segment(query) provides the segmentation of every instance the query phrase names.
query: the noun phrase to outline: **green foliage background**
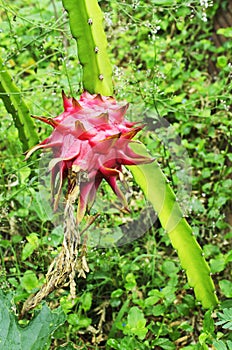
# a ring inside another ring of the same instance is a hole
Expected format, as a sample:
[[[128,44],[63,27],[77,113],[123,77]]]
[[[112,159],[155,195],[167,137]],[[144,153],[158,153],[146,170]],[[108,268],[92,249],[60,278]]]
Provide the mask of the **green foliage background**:
[[[227,1],[217,1],[206,9],[207,21],[203,21],[205,10],[197,1],[132,1],[99,1],[105,15],[106,30],[109,43],[109,52],[114,71],[115,93],[119,100],[125,99],[133,105],[128,116],[131,120],[145,119],[148,128],[140,137],[156,158],[177,191],[182,186],[170,150],[153,131],[160,117],[165,118],[180,137],[183,146],[188,152],[188,161],[192,174],[192,193],[187,203],[186,214],[210,264],[222,309],[226,310],[232,307],[231,260],[231,189],[232,185],[231,112],[231,36],[221,47],[216,47],[212,39],[214,30],[213,21],[219,5],[226,7]],[[195,301],[166,234],[157,222],[146,234],[128,245],[106,249],[89,249],[88,258],[91,271],[85,280],[78,280],[77,297],[73,305],[68,299],[69,291],[65,289],[52,294],[48,299],[49,306],[53,308],[60,304],[68,320],[54,332],[49,347],[53,349],[104,349],[206,349],[219,346],[229,348],[231,336],[221,324],[215,325],[217,314],[205,313]],[[43,283],[47,268],[62,241],[62,228],[54,225],[49,207],[44,210],[42,198],[38,194],[38,154],[28,163],[23,162],[22,148],[12,119],[0,101],[1,160],[0,175],[0,218],[1,222],[0,251],[1,266],[0,271],[1,290],[13,292],[17,312],[21,308],[23,301]],[[63,11],[61,1],[17,1],[1,1],[0,54],[33,115],[55,116],[62,111],[61,90],[76,96],[81,92],[81,68],[77,60],[76,45],[70,34],[67,16]],[[107,212],[100,217],[104,229],[120,225],[122,219],[116,210],[114,214]],[[50,128],[36,122],[38,134],[41,140],[49,134]],[[136,200],[134,218],[144,205],[139,193]],[[106,185],[103,189],[108,200],[115,201]],[[215,72],[209,71],[209,66],[217,68]]]

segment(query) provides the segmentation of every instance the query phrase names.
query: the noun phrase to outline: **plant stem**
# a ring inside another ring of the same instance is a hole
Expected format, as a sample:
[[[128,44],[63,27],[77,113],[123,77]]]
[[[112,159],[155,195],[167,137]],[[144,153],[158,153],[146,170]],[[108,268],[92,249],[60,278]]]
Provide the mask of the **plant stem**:
[[[113,95],[112,70],[108,55],[106,50],[107,44],[106,36],[104,32],[102,24],[103,18],[101,10],[98,4],[97,0],[63,0],[63,5],[69,14],[70,27],[73,36],[77,42],[79,60],[83,68],[83,76],[82,80],[84,89],[92,94],[97,93],[107,96]]]

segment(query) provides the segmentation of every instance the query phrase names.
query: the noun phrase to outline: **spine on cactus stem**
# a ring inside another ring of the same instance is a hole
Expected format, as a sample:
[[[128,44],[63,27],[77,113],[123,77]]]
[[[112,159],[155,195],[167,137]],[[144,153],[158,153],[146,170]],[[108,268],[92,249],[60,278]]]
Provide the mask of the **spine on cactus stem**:
[[[101,10],[96,0],[62,0],[64,8],[65,8],[69,15],[70,26],[73,37],[77,40],[78,56],[83,69],[83,88],[92,94],[97,93],[106,96],[110,96],[113,94],[112,73],[112,69],[106,49],[107,45],[107,40],[102,24],[103,18]]]
[[[201,248],[194,237],[191,229],[184,217],[178,204],[174,193],[170,187],[163,173],[156,162],[151,164],[133,165],[128,167],[131,171],[137,184],[141,187],[147,199],[150,201],[158,215],[161,224],[169,236],[172,244],[176,250],[183,268],[186,272],[188,279],[189,285],[194,288],[196,298],[202,303],[203,307],[208,308],[215,307],[218,302],[215,292],[215,288],[210,275],[210,270],[208,265],[203,256]],[[107,41],[102,26],[102,18],[101,11],[96,0],[63,0],[64,8],[68,11],[69,15],[71,31],[74,37],[77,41],[79,59],[83,67],[83,87],[92,94],[99,94],[107,96],[112,95],[113,89],[111,75],[111,66],[106,51]],[[142,144],[136,143],[130,145],[134,152],[141,157],[148,158],[148,154]]]

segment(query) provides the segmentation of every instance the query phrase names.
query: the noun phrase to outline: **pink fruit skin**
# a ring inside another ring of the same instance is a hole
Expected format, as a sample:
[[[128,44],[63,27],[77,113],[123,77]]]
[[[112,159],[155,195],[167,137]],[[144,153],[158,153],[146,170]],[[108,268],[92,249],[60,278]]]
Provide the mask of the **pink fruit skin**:
[[[133,165],[152,162],[153,159],[136,154],[131,150],[129,146],[132,139],[145,125],[134,126],[139,123],[134,123],[127,121],[124,117],[129,104],[120,104],[112,97],[106,97],[98,94],[92,95],[85,91],[80,97],[78,101],[73,98],[69,98],[63,93],[63,98],[64,112],[55,118],[33,117],[51,125],[54,129],[49,137],[28,151],[26,157],[27,160],[35,150],[50,148],[53,152],[53,158],[50,163],[49,167],[52,175],[52,192],[54,200],[54,209],[57,209],[60,196],[63,184],[66,178],[68,178],[68,192],[72,191],[69,175],[71,170],[78,174],[86,174],[85,178],[79,182],[80,189],[77,216],[77,221],[80,222],[85,214],[87,207],[91,207],[94,201],[97,190],[103,179],[107,181],[117,196],[122,200],[125,207],[128,207],[123,194],[117,185],[116,180],[123,180],[122,165]],[[56,186],[54,184],[58,175],[59,175],[59,180]]]

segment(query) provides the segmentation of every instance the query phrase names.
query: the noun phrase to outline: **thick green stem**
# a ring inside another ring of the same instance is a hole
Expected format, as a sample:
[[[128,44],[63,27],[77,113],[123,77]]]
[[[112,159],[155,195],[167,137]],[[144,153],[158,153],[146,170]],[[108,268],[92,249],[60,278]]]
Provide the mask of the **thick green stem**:
[[[145,196],[151,203],[154,209],[157,213],[162,226],[168,234],[172,244],[178,255],[183,269],[185,270],[188,278],[189,285],[194,288],[194,291],[197,299],[202,303],[203,307],[208,308],[216,306],[218,302],[215,292],[215,288],[210,275],[210,269],[203,256],[202,250],[194,236],[191,228],[184,217],[174,193],[169,185],[165,176],[156,162],[138,166],[130,166],[129,168],[133,175],[136,181],[143,191]],[[142,144],[134,143],[132,147],[135,152],[146,156],[150,156]]]
[[[91,93],[99,93],[106,96],[109,96],[113,94],[112,76],[112,70],[106,49],[107,45],[106,35],[105,35],[102,24],[103,18],[101,10],[96,0],[63,0],[63,5],[69,14],[70,26],[73,37],[76,39],[77,43],[79,60],[83,67],[83,83],[84,89]]]
[[[14,83],[4,64],[3,63],[0,57],[0,97],[3,101],[7,111],[13,116],[14,123],[17,129],[19,134],[19,138],[22,144],[23,150],[24,152],[33,146],[38,142],[38,137],[35,131],[34,123],[32,118],[30,117],[30,113],[28,108],[22,97],[20,92]]]

